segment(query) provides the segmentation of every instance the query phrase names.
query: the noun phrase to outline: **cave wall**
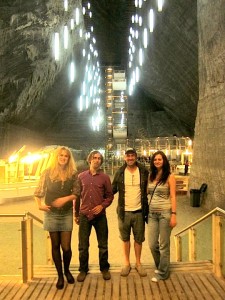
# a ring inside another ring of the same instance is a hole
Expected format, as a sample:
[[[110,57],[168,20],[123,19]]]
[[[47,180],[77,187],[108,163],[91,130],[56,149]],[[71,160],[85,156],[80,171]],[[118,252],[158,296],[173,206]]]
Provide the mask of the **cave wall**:
[[[34,1],[26,0],[22,1],[14,0],[0,2],[0,61],[1,65],[0,74],[0,122],[1,126],[0,137],[0,157],[6,153],[10,153],[26,144],[36,146],[52,144],[63,144],[78,149],[85,147],[89,144],[91,149],[100,145],[105,146],[102,142],[102,132],[91,133],[88,119],[90,112],[84,112],[80,115],[78,106],[82,80],[85,70],[85,62],[81,55],[85,42],[85,33],[81,38],[79,34],[80,29],[85,30],[82,15],[80,15],[80,23],[74,29],[69,31],[70,37],[68,49],[63,49],[63,29],[65,24],[70,24],[70,19],[75,17],[75,8],[79,7],[82,12],[82,0],[72,0],[68,2],[69,6],[66,13],[61,0],[38,0]],[[54,32],[59,32],[61,37],[60,46],[60,61],[55,61],[53,53]],[[72,58],[76,62],[76,75],[74,84],[69,82],[69,64]]]
[[[224,11],[225,4],[224,0],[213,2],[209,0],[198,0],[198,20],[199,42],[199,99],[195,129],[194,145],[193,152],[193,164],[191,169],[190,184],[190,188],[199,188],[204,181],[208,186],[202,205],[209,209],[213,209],[217,206],[225,210],[225,116],[225,70],[224,66],[225,60],[225,9]]]

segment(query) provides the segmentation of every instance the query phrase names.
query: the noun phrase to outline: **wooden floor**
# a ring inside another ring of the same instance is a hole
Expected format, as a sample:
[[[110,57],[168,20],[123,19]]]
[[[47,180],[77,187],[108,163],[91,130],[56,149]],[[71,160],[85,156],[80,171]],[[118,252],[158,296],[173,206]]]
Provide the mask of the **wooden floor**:
[[[16,299],[32,300],[39,299],[51,300],[62,299],[107,299],[105,300],[116,299],[129,300],[138,299],[142,300],[146,299],[163,299],[167,300],[186,299],[200,299],[225,300],[225,280],[216,277],[212,272],[212,266],[210,262],[195,263],[171,263],[171,275],[169,279],[155,283],[150,280],[154,273],[154,269],[150,266],[145,266],[148,274],[147,277],[140,277],[134,268],[128,277],[120,277],[119,266],[112,266],[111,271],[112,279],[107,281],[104,281],[100,272],[94,267],[90,268],[90,272],[83,283],[65,284],[64,290],[57,290],[55,286],[57,278],[54,267],[50,266],[38,267],[35,268],[35,278],[27,284],[23,284],[20,279],[10,278],[0,278],[0,300]],[[72,265],[71,270],[73,274],[77,275],[78,271]]]

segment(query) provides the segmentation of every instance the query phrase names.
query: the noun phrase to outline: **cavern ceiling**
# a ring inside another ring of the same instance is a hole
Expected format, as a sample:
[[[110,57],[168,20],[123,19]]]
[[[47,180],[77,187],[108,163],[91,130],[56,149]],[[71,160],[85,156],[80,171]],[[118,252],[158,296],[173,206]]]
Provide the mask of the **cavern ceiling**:
[[[78,7],[90,5],[91,13],[91,18],[84,17],[84,25],[87,31],[93,30],[96,40],[96,45],[101,72],[104,76],[104,67],[113,66],[125,70],[128,81],[130,76],[129,69],[129,37],[132,24],[132,16],[138,13],[143,19],[143,23],[147,21],[149,9],[155,8],[154,30],[149,36],[148,46],[144,53],[144,60],[139,79],[133,94],[129,99],[128,123],[132,131],[132,137],[136,138],[141,129],[144,137],[165,136],[175,134],[182,136],[193,136],[196,116],[198,96],[198,43],[197,20],[197,1],[189,0],[164,0],[163,10],[158,13],[156,7],[157,1],[143,1],[144,8],[138,7],[142,1],[126,0],[93,0],[80,2],[75,0],[69,1],[69,12],[63,11],[63,1],[43,0],[7,0],[0,3],[0,108],[0,121],[5,124],[12,124],[29,129],[47,136],[61,133],[69,139],[89,131],[86,116],[79,113],[76,102],[79,97],[82,79],[82,75],[85,71],[82,61],[82,54],[83,45],[78,30],[74,34],[72,50],[65,53],[60,63],[55,63],[51,50],[53,32],[69,20],[68,14]],[[72,86],[68,80],[68,67],[67,63],[72,55],[77,61],[76,79]],[[141,41],[140,35],[136,40]]]

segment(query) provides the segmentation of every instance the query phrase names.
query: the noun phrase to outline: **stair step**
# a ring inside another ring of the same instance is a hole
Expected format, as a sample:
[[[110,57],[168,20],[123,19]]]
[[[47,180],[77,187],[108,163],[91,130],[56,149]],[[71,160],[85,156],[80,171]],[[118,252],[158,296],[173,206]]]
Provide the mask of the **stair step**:
[[[173,262],[170,264],[170,268],[171,272],[198,272],[211,273],[213,268],[212,262],[208,260],[203,260],[205,261],[187,262]],[[47,277],[56,276],[57,274],[56,270],[54,265],[34,265],[34,276],[37,277]],[[95,264],[91,264],[93,265],[89,265],[89,273],[99,273],[99,265]],[[121,268],[121,265],[118,265],[114,264],[110,266],[110,271],[113,272],[120,272]],[[73,263],[70,267],[71,272],[74,274],[78,274],[79,272],[79,265],[74,265]],[[143,264],[144,267],[148,273],[152,272],[155,268],[153,264]],[[136,272],[135,269],[135,265],[132,265],[132,271],[130,272]]]

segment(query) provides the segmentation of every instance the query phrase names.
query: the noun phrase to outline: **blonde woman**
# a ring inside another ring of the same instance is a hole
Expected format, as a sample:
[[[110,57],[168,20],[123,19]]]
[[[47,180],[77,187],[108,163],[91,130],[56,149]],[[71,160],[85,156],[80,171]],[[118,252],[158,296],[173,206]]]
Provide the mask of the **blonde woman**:
[[[63,258],[64,272],[68,283],[73,284],[74,282],[74,278],[69,269],[72,254],[71,247],[71,240],[73,225],[73,202],[80,195],[80,188],[76,166],[71,152],[67,147],[59,146],[55,151],[48,167],[42,174],[38,186],[35,191],[34,196],[39,209],[40,210],[44,211],[44,230],[48,231],[50,235],[52,247],[52,256],[58,275],[58,280],[56,284],[56,289],[62,289],[64,286],[64,279],[62,265],[62,260]],[[61,248],[62,250],[62,258],[61,255]]]

